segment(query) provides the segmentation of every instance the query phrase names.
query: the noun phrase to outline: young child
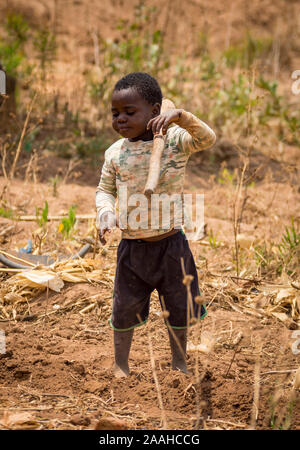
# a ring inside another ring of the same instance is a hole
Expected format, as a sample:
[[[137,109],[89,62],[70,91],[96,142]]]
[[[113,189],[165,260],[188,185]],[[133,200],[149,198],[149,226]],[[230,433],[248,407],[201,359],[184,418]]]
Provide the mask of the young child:
[[[159,183],[155,193],[166,193],[170,195],[183,192],[185,167],[189,157],[192,153],[212,146],[216,139],[215,133],[202,121],[189,112],[182,109],[173,109],[161,114],[162,94],[160,87],[156,80],[146,73],[130,73],[116,83],[112,96],[112,127],[123,137],[106,150],[101,177],[96,193],[97,222],[101,244],[106,244],[105,233],[111,231],[117,224],[122,230],[122,239],[118,246],[117,261],[113,299],[113,309],[110,324],[114,331],[115,375],[119,377],[129,375],[128,360],[134,329],[147,321],[149,309],[151,291],[157,289],[162,306],[168,313],[164,314],[168,328],[172,357],[172,368],[187,373],[186,358],[186,331],[188,324],[187,288],[183,283],[182,259],[186,274],[192,275],[190,287],[192,299],[191,311],[196,318],[203,317],[207,314],[204,305],[198,312],[199,304],[194,298],[200,295],[197,273],[193,257],[183,230],[174,227],[174,219],[166,230],[162,224],[153,228],[141,220],[138,227],[132,219],[134,195],[143,193],[147,178],[154,135],[162,128],[165,135],[165,146],[161,161],[161,169]],[[115,213],[115,203],[118,196],[119,208],[127,202],[125,210],[125,217]],[[126,188],[126,198],[121,196]],[[168,129],[171,123],[177,124]]]

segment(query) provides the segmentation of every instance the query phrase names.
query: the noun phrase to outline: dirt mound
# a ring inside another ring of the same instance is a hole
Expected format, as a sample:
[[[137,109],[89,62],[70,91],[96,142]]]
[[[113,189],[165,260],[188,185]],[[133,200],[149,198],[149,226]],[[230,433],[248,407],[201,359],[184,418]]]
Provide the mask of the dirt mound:
[[[136,331],[130,359],[131,374],[127,380],[116,380],[112,374],[113,356],[112,333],[107,324],[110,311],[110,302],[106,311],[95,310],[89,314],[78,314],[75,307],[61,313],[53,306],[58,305],[62,308],[71,298],[75,301],[84,295],[94,295],[107,296],[100,286],[77,285],[67,287],[62,294],[56,294],[47,299],[44,294],[29,305],[32,311],[38,318],[32,322],[0,324],[5,331],[7,351],[1,358],[0,378],[2,385],[0,400],[3,407],[10,412],[30,411],[31,419],[35,424],[34,428],[51,429],[92,429],[100,418],[105,417],[119,418],[128,429],[159,429],[164,413],[169,429],[195,429],[196,423],[202,428],[246,429],[250,425],[253,407],[253,387],[255,367],[258,363],[258,343],[263,349],[260,359],[260,398],[256,413],[256,425],[258,429],[274,427],[275,419],[281,412],[288,419],[291,387],[299,360],[291,351],[291,337],[289,331],[274,321],[261,321],[216,306],[211,308],[202,328],[218,339],[211,353],[200,355],[199,366],[200,382],[194,377],[195,353],[189,353],[188,365],[191,375],[186,375],[171,370],[166,327],[157,314],[159,307],[154,297],[148,326]],[[147,345],[149,333],[154,347],[155,366],[164,407],[163,413],[160,408]],[[299,399],[293,405],[290,425],[294,430],[300,427]],[[272,398],[279,394],[275,384],[281,385],[281,401],[272,405]],[[239,333],[243,333],[244,338],[239,348],[235,347],[234,341]],[[189,340],[197,342],[192,335]],[[23,426],[11,424],[12,428]],[[202,406],[197,406],[200,398]]]

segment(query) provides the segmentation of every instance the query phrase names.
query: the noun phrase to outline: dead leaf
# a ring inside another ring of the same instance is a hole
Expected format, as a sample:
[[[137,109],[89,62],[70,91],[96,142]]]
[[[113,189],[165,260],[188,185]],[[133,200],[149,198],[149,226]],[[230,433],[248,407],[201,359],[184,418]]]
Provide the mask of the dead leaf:
[[[240,247],[243,248],[250,248],[253,244],[254,240],[253,236],[250,236],[242,233],[237,235],[237,242],[238,242]]]
[[[291,296],[294,296],[295,292],[293,289],[280,289],[277,294],[275,302],[277,303],[281,301],[283,299],[287,298]]]
[[[110,417],[102,417],[96,424],[94,428],[96,430],[124,430],[129,429],[128,424],[124,421],[119,419],[115,419]]]
[[[285,313],[276,312],[272,312],[271,314],[280,320],[284,322],[288,321],[289,319],[288,315]]]
[[[299,367],[296,373],[295,377],[294,386],[293,384],[294,389],[300,389],[300,367]]]
[[[0,422],[4,427],[11,429],[35,429],[39,428],[39,423],[35,420],[33,418],[31,414],[27,412],[20,412],[14,413],[9,411],[5,411]]]

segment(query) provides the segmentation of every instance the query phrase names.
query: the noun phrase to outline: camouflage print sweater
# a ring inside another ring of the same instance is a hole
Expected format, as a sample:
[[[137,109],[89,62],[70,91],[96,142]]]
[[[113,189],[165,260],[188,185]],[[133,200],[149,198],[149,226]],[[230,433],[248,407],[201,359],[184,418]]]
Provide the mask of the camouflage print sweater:
[[[207,148],[213,145],[216,139],[214,131],[206,124],[190,112],[184,111],[175,126],[171,126],[167,131],[165,141],[165,148],[162,156],[159,183],[155,192],[159,198],[165,193],[165,199],[171,198],[175,201],[170,201],[170,214],[162,215],[162,202],[152,201],[148,202],[143,192],[147,179],[150,157],[153,145],[153,140],[131,142],[125,138],[118,140],[106,150],[100,181],[96,191],[97,226],[99,227],[99,219],[102,213],[109,211],[116,213],[122,230],[122,238],[133,239],[157,236],[171,230],[180,220],[178,209],[174,206],[183,192],[185,169],[189,156],[193,153]],[[118,199],[118,206],[116,209],[116,199]]]

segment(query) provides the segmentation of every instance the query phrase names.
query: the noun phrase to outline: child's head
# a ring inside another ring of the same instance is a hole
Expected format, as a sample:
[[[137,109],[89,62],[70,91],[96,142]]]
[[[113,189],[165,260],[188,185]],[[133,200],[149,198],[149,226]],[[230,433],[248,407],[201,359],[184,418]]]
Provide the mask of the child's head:
[[[112,113],[113,119],[112,124],[114,129],[123,136],[131,140],[139,140],[137,139],[147,140],[152,139],[152,131],[147,129],[147,125],[150,119],[151,119],[159,114],[162,101],[162,93],[159,85],[157,81],[147,73],[135,72],[137,73],[131,73],[125,76],[117,82],[114,88],[112,96]]]

